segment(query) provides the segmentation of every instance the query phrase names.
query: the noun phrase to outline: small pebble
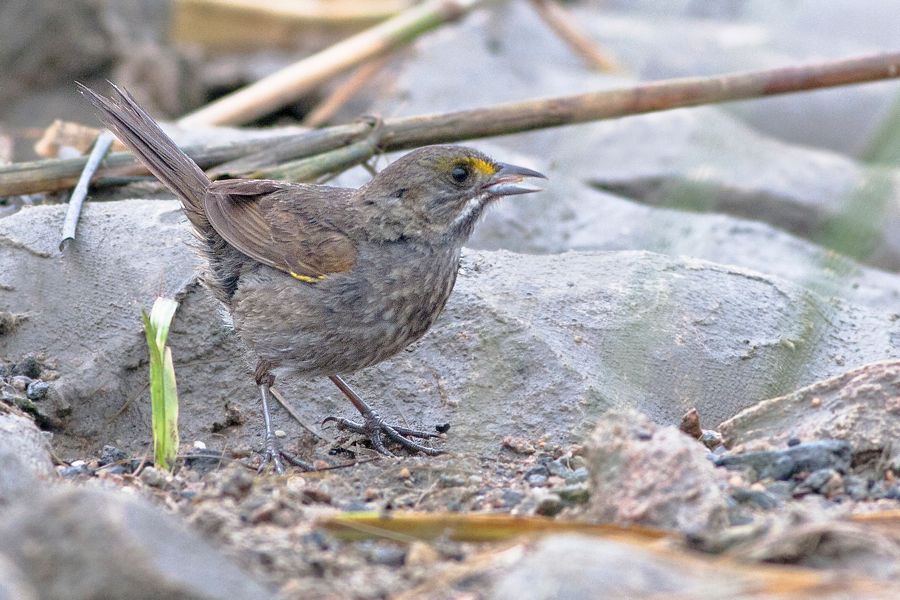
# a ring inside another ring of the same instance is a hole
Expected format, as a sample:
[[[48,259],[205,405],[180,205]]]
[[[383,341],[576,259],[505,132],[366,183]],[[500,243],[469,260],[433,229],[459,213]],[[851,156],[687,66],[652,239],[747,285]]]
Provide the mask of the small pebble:
[[[111,464],[110,466],[97,473],[104,475],[122,475],[128,473],[130,473],[130,469],[124,465],[120,464]]]
[[[140,475],[140,479],[148,486],[159,488],[164,488],[166,485],[166,477],[160,470],[149,465],[148,467],[144,468]]]
[[[779,499],[774,495],[767,491],[763,491],[747,488],[738,488],[731,491],[731,496],[737,501],[741,503],[751,503],[765,510],[770,510],[777,507],[780,503]]]
[[[569,466],[573,469],[577,469],[581,467],[586,467],[588,463],[585,457],[581,454],[575,454],[573,450],[571,457],[568,462]]]
[[[117,447],[110,445],[104,445],[101,451],[99,459],[99,465],[102,466],[127,460],[127,454]]]
[[[83,460],[80,465],[72,465],[64,467],[59,467],[58,470],[59,475],[64,478],[73,478],[80,475],[86,475],[90,474],[90,471]]]
[[[578,483],[587,481],[589,477],[589,473],[586,467],[581,466],[577,468],[569,474],[566,478],[566,483]]]
[[[461,487],[466,484],[466,480],[462,476],[449,474],[443,474],[439,476],[438,483],[443,488]]]
[[[38,401],[44,398],[49,390],[50,385],[47,381],[38,380],[31,383],[27,386],[26,396],[31,400]]]
[[[229,453],[232,458],[238,459],[245,458],[249,457],[252,453],[252,449],[247,445],[239,445],[232,448]]]
[[[508,436],[502,440],[502,447],[510,450],[518,454],[527,455],[534,454],[536,450],[533,444],[527,440],[520,438]]]
[[[544,516],[556,516],[563,508],[563,503],[559,495],[551,493],[540,499],[535,509],[536,514]]]
[[[874,486],[872,481],[862,477],[851,475],[849,475],[843,478],[844,490],[853,500],[864,500],[870,497],[870,489],[875,487]]]
[[[287,434],[284,430],[276,429],[274,432],[275,437],[278,438],[285,438]]]
[[[199,440],[195,440],[193,443],[193,448],[197,450],[205,450],[207,449],[207,445],[203,441]]]
[[[525,496],[524,494],[516,490],[507,489],[502,492],[502,501],[504,505],[508,508],[512,508],[516,506],[521,503]]]
[[[546,466],[541,465],[531,469],[525,473],[524,478],[527,483],[532,487],[542,487],[547,485],[550,473]]]
[[[382,542],[374,544],[370,547],[365,549],[364,552],[369,562],[374,564],[395,567],[399,567],[403,565],[406,559],[407,553],[407,549],[402,546],[395,544],[390,544]],[[302,594],[298,597],[304,596]]]
[[[571,473],[571,469],[559,460],[552,461],[548,461],[545,465],[550,474],[564,479]]]
[[[426,566],[431,565],[440,560],[440,555],[431,545],[421,541],[415,541],[410,544],[406,555],[405,564],[408,566]]]
[[[842,492],[844,488],[842,476],[834,469],[824,468],[815,471],[808,475],[794,490],[794,495],[802,495],[812,493],[817,493],[825,496],[830,497]]]
[[[698,439],[707,449],[713,449],[722,446],[723,442],[721,434],[717,431],[713,430],[703,430],[702,433]]]
[[[10,378],[9,382],[16,391],[21,392],[25,392],[29,385],[33,383],[32,379],[26,376],[18,375]]]
[[[403,479],[408,479],[411,477],[411,473],[409,469],[407,467],[403,467],[399,470],[398,474],[398,478]]]

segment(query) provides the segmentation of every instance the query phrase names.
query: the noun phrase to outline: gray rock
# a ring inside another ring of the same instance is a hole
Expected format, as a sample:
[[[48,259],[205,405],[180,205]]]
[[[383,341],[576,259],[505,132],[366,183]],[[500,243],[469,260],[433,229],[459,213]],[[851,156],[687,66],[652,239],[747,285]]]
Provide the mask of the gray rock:
[[[727,503],[719,484],[719,477],[700,444],[672,426],[659,427],[643,415],[626,412],[605,414],[585,444],[592,484],[588,514],[601,521],[622,524],[637,524],[697,533],[720,529],[727,525]]]
[[[829,519],[811,519],[797,512],[785,511],[785,514],[769,513],[767,526],[757,530],[761,535],[734,548],[728,554],[740,561],[761,561],[810,567],[822,570],[827,570],[836,576],[840,573],[867,576],[882,579],[890,590],[900,573],[900,542],[886,530],[858,523]],[[862,597],[869,595],[863,592]]]
[[[866,365],[826,380],[821,381],[786,395],[768,400],[745,410],[719,425],[727,447],[739,446],[746,450],[765,449],[785,444],[792,438],[808,441],[827,438],[845,440],[860,463],[880,457],[885,451],[889,452],[887,459],[900,456],[896,441],[900,439],[900,361],[895,360]]]
[[[60,488],[37,502],[20,503],[5,511],[0,524],[0,536],[4,541],[4,552],[44,600],[60,599],[73,600],[96,598],[236,599],[263,599],[275,596],[252,580],[195,534],[185,530],[182,524],[135,498],[119,493],[81,488]]]
[[[507,3],[487,13],[476,14],[440,35],[425,36],[415,44],[413,58],[403,65],[391,92],[376,99],[376,105],[388,115],[426,113],[474,107],[496,102],[575,93],[629,85],[634,81],[716,74],[754,69],[774,68],[880,52],[893,43],[892,19],[896,8],[890,0],[879,0],[862,12],[849,0],[832,3],[823,11],[814,0],[810,0],[775,9],[765,0],[756,0],[731,11],[734,3],[688,3],[693,7],[726,6],[727,14],[692,14],[668,3],[653,3],[651,10],[639,11],[629,3],[615,11],[606,4],[571,8],[579,26],[624,67],[627,73],[601,74],[592,70],[553,34],[525,3]],[[900,84],[887,82],[729,103],[723,108],[770,135],[806,146],[818,146],[856,155],[864,154],[889,118]],[[812,26],[824,18],[832,20],[830,25]],[[880,44],[871,33],[881,31]],[[846,26],[850,14],[856,27]]]
[[[570,534],[547,537],[535,543],[526,556],[498,577],[488,597],[494,600],[551,600],[561,598],[569,600],[587,600],[599,598],[620,599],[646,598],[674,595],[680,598],[739,598],[739,592],[747,586],[747,581],[734,575],[703,568],[696,563],[689,564],[632,544]]]
[[[797,0],[783,5],[765,0],[743,0],[739,2],[697,2],[690,0],[659,2],[618,1],[593,3],[590,8],[572,8],[580,24],[591,33],[594,39],[642,79],[705,75],[744,70],[781,67],[880,52],[895,45],[897,4],[892,0],[872,0],[862,11],[854,0],[836,0],[823,3],[816,0]],[[900,87],[894,80],[867,85],[849,86],[828,90],[724,104],[724,108],[767,134],[804,145],[820,146],[858,155],[866,152],[887,120]]]
[[[777,496],[767,491],[760,491],[747,488],[735,488],[730,493],[731,497],[736,501],[740,503],[748,503],[753,504],[764,510],[770,510],[777,507],[781,501]]]
[[[840,372],[845,366],[900,355],[896,341],[900,328],[892,309],[872,308],[818,294],[795,284],[738,268],[641,252],[580,253],[540,256],[470,252],[465,255],[457,289],[433,331],[410,352],[350,377],[351,383],[387,415],[403,414],[412,424],[454,423],[446,448],[463,452],[496,449],[497,441],[511,435],[565,441],[611,407],[636,407],[661,423],[675,423],[693,406],[705,421],[718,422],[759,401]],[[145,342],[139,319],[139,306],[149,307],[157,294],[177,295],[182,301],[170,335],[179,387],[182,438],[218,444],[262,435],[249,357],[217,318],[215,305],[195,283],[196,258],[188,248],[189,234],[176,202],[128,201],[87,205],[72,254],[61,258],[56,248],[64,207],[34,207],[0,221],[0,310],[30,313],[30,318],[1,340],[0,354],[14,358],[39,350],[58,363],[60,375],[41,402],[67,415],[65,429],[57,437],[60,449],[83,451],[83,439],[112,440],[129,455],[141,452],[149,437],[149,404],[144,398],[147,373]],[[306,422],[316,422],[335,412],[350,414],[350,408],[328,381],[284,381],[276,384]],[[223,432],[228,438],[209,438],[214,423],[225,422],[227,401],[248,418]],[[288,423],[286,415],[278,414],[279,427]]]
[[[587,185],[571,183],[571,174],[559,170],[550,183],[546,192],[526,203],[505,202],[491,210],[471,242],[473,249],[506,249],[529,253],[561,252],[567,250],[645,250],[675,256],[689,256],[744,268],[785,279],[813,290],[826,297],[833,297],[875,307],[896,307],[900,301],[900,276],[867,267],[824,248],[779,230],[776,226],[721,214],[689,213],[673,209],[643,206],[608,193],[592,190]]]
[[[174,203],[149,201],[139,203],[87,204],[79,225],[78,238],[66,256],[59,255],[55,241],[64,214],[60,207],[32,208],[0,221],[0,306],[17,305],[33,316],[10,333],[0,337],[0,354],[13,359],[42,350],[61,362],[61,377],[52,383],[41,403],[42,410],[65,416],[70,426],[66,433],[98,441],[122,439],[134,444],[122,450],[140,452],[137,440],[148,439],[149,403],[138,402],[107,432],[103,423],[118,412],[126,398],[139,397],[147,379],[147,356],[139,314],[141,306],[148,309],[157,295],[185,296],[172,341],[179,381],[181,400],[192,397],[192,378],[179,367],[180,361],[211,361],[207,378],[196,381],[207,390],[196,395],[197,405],[181,404],[198,417],[221,418],[221,406],[207,401],[208,390],[216,389],[216,398],[241,395],[241,386],[231,388],[227,379],[215,377],[217,371],[234,369],[231,385],[240,379],[242,355],[214,316],[215,307],[203,294],[194,292],[196,259],[190,247],[182,213]],[[199,439],[196,429],[186,428],[193,436],[185,439]],[[127,218],[122,210],[130,206],[135,211]],[[178,331],[192,332],[177,342]],[[193,306],[199,302],[202,307],[199,315]],[[222,360],[234,361],[227,369]]]
[[[794,495],[801,495],[811,493],[817,493],[829,497],[836,495],[844,491],[844,481],[840,472],[833,468],[821,468],[809,474],[794,490]]]
[[[29,400],[37,401],[43,399],[49,388],[49,382],[37,380],[32,382],[27,386],[26,395]]]
[[[4,507],[18,500],[35,497],[38,480],[54,478],[55,474],[50,452],[50,447],[45,434],[36,427],[33,420],[0,404],[0,507]]]
[[[879,266],[900,270],[900,209],[894,200],[900,192],[900,173],[896,169],[867,167],[841,155],[788,144],[761,135],[715,110],[707,108],[675,111],[594,124],[584,129],[584,144],[599,151],[591,154],[591,162],[580,159],[584,151],[561,140],[549,151],[554,158],[597,187],[646,204],[693,211],[726,213],[746,219],[761,221]],[[650,135],[660,143],[646,142]]]
[[[823,470],[835,470],[841,473],[848,473],[851,465],[852,455],[851,446],[846,441],[830,439],[795,445],[781,450],[749,452],[723,455],[715,458],[715,465],[731,469],[751,469],[755,475],[755,480],[762,479],[788,480],[799,473]]]

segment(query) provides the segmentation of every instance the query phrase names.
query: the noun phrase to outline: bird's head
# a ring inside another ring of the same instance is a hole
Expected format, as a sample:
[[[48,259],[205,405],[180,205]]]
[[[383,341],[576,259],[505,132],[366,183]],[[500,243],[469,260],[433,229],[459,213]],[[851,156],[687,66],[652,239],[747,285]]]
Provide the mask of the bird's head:
[[[357,192],[357,200],[361,209],[367,212],[376,230],[384,232],[384,239],[405,238],[429,242],[466,241],[486,206],[499,197],[541,191],[529,181],[536,178],[547,179],[543,174],[526,168],[495,161],[477,150],[461,146],[441,145],[420,148],[405,155],[385,168]]]

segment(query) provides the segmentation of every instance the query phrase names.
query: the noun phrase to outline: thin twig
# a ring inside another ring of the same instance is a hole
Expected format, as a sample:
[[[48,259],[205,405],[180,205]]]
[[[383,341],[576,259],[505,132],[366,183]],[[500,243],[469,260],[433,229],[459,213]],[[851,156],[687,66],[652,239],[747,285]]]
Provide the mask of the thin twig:
[[[900,51],[798,66],[705,77],[674,79],[640,84],[621,89],[503,104],[449,113],[387,119],[382,124],[379,151],[401,150],[427,144],[452,142],[686,107],[854,84],[900,77]],[[360,122],[275,138],[256,139],[233,143],[194,147],[184,149],[203,169],[253,154],[257,166],[266,164],[265,157],[276,156],[282,161],[309,156],[311,147],[317,153],[327,152],[359,141],[371,133],[370,124]],[[63,160],[46,160],[0,167],[0,196],[66,189],[84,166],[85,158]],[[116,153],[109,156],[96,176],[144,173],[130,154]]]
[[[337,470],[356,466],[380,460],[385,457],[379,454],[375,456],[355,460],[351,462],[343,463],[335,465],[331,465],[324,467],[318,468],[313,472],[320,472]]]
[[[0,168],[0,197],[21,194],[28,194],[69,189],[75,185],[87,161],[86,157],[49,159],[11,164]],[[268,148],[277,147],[281,141],[297,139],[297,134],[288,134],[283,136],[258,138],[236,142],[205,144],[185,147],[184,151],[203,168],[210,168]],[[145,167],[129,152],[110,153],[94,176],[98,178],[113,176],[150,174]],[[352,136],[353,132],[369,130],[365,123],[357,126],[337,126],[328,130],[340,140],[347,136],[339,136],[341,128]],[[325,150],[340,145],[332,143]],[[316,134],[325,134],[324,130],[316,130]]]
[[[329,444],[333,444],[334,440],[322,435],[307,424],[302,419],[293,408],[273,386],[270,391],[273,396],[295,421],[304,429],[319,439]]]
[[[277,165],[296,158],[310,156],[331,151],[346,145],[350,145],[370,133],[371,122],[359,121],[349,125],[340,125],[274,140],[267,146],[244,154],[208,170],[208,174],[211,178],[232,177],[251,172],[259,168]]]
[[[300,2],[296,1],[260,2],[256,0],[181,0],[175,3],[176,7],[181,13],[191,12],[202,18],[218,12],[229,11],[245,18],[250,17],[255,23],[262,18],[319,27],[350,26],[369,23],[387,18],[406,8],[410,2],[401,0],[370,2],[361,2],[349,0],[330,0],[326,2]],[[189,21],[187,25],[192,25],[194,21]]]
[[[366,161],[373,156],[380,146],[383,124],[380,120],[371,121],[371,132],[363,139],[343,147],[309,157],[287,162],[271,168],[254,172],[251,177],[267,179],[282,179],[292,181],[309,181],[328,173],[339,172]]]
[[[606,53],[601,50],[575,23],[571,15],[554,0],[531,0],[531,4],[544,22],[567,44],[592,67],[605,72],[619,72],[623,71],[622,67]]]
[[[246,87],[227,95],[184,117],[177,122],[182,126],[236,124],[245,123],[272,111],[291,102],[322,83],[358,64],[407,44],[418,36],[438,26],[458,18],[481,3],[477,0],[431,0],[414,6],[371,28],[350,37],[320,52],[301,60]]]
[[[70,241],[74,241],[77,224],[83,204],[87,195],[90,182],[115,139],[114,135],[107,130],[103,130],[99,134],[77,183],[70,197],[62,232],[62,238],[59,244],[59,250],[64,251]]]
[[[366,86],[389,62],[389,56],[380,56],[360,66],[344,81],[339,84],[330,94],[305,116],[301,125],[312,128],[318,127],[329,120],[350,100]]]

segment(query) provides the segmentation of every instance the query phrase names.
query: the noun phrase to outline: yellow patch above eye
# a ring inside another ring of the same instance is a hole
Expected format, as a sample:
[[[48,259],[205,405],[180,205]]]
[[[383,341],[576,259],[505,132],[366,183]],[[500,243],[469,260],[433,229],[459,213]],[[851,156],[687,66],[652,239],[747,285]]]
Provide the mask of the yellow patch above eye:
[[[327,275],[310,276],[298,274],[294,272],[290,272],[291,276],[300,281],[313,284],[321,281],[327,278]]]
[[[473,168],[483,174],[489,176],[494,174],[497,170],[495,166],[489,162],[483,159],[479,158],[471,158],[467,160]]]

